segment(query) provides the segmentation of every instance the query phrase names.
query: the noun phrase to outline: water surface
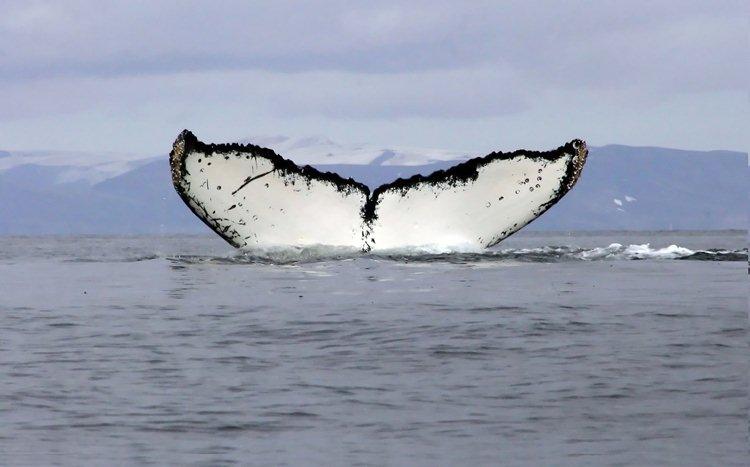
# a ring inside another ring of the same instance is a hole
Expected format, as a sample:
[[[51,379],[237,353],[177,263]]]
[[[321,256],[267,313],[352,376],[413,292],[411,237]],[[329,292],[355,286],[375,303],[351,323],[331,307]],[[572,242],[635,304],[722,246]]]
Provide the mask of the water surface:
[[[511,237],[491,253],[361,255],[340,251],[264,252],[241,255],[214,237],[5,237],[0,246],[0,465],[254,464],[265,465],[522,465],[745,465],[747,460],[747,253],[744,233],[617,233],[524,234]]]

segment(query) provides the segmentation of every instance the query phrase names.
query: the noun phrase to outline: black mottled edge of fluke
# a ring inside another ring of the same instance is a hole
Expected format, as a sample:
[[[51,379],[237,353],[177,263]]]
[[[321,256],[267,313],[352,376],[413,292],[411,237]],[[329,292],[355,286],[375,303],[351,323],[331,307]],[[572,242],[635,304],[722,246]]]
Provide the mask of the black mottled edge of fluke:
[[[174,141],[172,149],[169,155],[172,182],[175,189],[180,197],[186,205],[202,222],[226,241],[233,246],[237,248],[242,247],[233,238],[229,236],[215,225],[211,224],[208,219],[191,204],[191,198],[186,192],[182,184],[182,181],[187,173],[185,160],[191,149],[196,143],[200,143],[194,135],[189,130],[183,130]]]
[[[584,166],[588,155],[588,148],[586,142],[580,139],[576,139],[555,150],[559,153],[573,155],[567,166],[565,175],[561,181],[560,186],[551,200],[541,206],[536,212],[536,216],[532,221],[536,219],[553,206],[566,194],[570,191],[580,178]]]
[[[320,171],[309,165],[299,166],[292,161],[279,155],[271,149],[251,144],[229,143],[214,144],[201,142],[190,130],[183,130],[177,138],[173,146],[173,150],[170,156],[170,162],[172,166],[173,182],[175,181],[175,165],[179,166],[179,171],[185,173],[185,161],[186,155],[192,152],[202,152],[208,154],[215,153],[224,154],[237,152],[242,153],[249,153],[256,157],[262,157],[270,161],[273,165],[275,170],[281,170],[288,174],[297,174],[311,179],[329,182],[335,185],[339,190],[346,191],[353,189],[361,191],[367,196],[371,195],[369,187],[351,178],[345,178],[335,173]],[[180,144],[184,145],[178,161],[174,158],[175,149]]]

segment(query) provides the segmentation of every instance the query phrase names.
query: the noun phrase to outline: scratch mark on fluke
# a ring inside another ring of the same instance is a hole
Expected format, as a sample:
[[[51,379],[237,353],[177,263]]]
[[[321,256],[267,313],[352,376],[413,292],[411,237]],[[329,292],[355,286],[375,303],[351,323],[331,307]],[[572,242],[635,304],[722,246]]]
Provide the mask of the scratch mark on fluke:
[[[232,195],[234,195],[239,191],[246,186],[251,182],[264,176],[271,174],[275,169],[273,169],[266,172],[256,176],[246,178],[242,185],[240,185],[237,189],[232,192]]]

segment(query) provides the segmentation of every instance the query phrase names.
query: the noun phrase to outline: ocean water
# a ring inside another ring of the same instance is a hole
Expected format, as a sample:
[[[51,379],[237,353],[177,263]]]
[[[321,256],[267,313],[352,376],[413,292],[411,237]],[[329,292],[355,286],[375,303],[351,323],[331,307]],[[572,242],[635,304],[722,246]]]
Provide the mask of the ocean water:
[[[559,234],[518,233],[488,253],[402,252],[376,256],[324,250],[270,251],[241,255],[215,237],[0,237],[0,465],[748,465],[748,268],[745,232],[614,232]]]

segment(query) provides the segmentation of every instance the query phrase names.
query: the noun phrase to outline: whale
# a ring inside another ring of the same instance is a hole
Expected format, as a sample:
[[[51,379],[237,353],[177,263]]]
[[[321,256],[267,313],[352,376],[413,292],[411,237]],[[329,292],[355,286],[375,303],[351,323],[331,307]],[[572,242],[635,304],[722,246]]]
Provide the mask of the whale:
[[[373,189],[356,180],[316,169],[308,165],[301,166],[269,149],[251,144],[217,144],[201,142],[190,130],[184,130],[175,139],[169,157],[172,181],[178,194],[191,211],[216,233],[234,247],[245,250],[282,247],[334,246],[370,252],[439,246],[443,249],[464,251],[484,249],[495,245],[543,214],[571,190],[580,177],[588,154],[586,143],[578,138],[550,151],[517,150],[512,152],[493,152],[429,174],[397,179]]]

